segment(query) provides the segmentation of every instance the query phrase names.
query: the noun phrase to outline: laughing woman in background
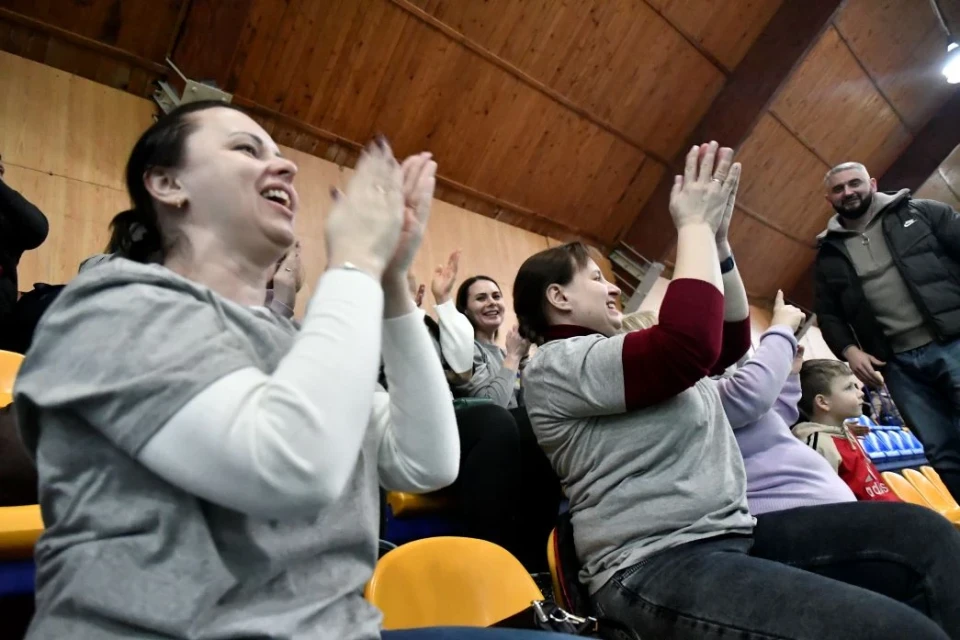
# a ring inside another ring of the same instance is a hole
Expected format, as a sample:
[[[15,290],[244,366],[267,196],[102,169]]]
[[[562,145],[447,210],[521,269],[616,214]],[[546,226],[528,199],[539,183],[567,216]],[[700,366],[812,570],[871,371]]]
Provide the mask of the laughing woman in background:
[[[127,252],[79,275],[58,298],[41,323],[14,390],[22,434],[37,461],[45,531],[37,545],[37,604],[28,638],[379,639],[381,614],[362,597],[377,556],[377,485],[418,493],[446,486],[457,476],[457,429],[444,376],[424,326],[407,292],[406,274],[421,241],[433,191],[436,165],[423,153],[398,164],[383,140],[365,152],[345,193],[339,194],[325,226],[329,266],[319,281],[300,330],[264,307],[264,293],[277,261],[293,243],[298,197],[293,183],[297,168],[258,124],[229,104],[194,102],[159,119],[136,143],[125,172],[133,208],[113,229],[131,236]],[[447,631],[415,630],[385,634],[395,638],[446,638]],[[391,392],[374,391],[381,351]],[[135,262],[130,256],[160,256],[160,265]]]
[[[516,425],[516,438],[519,443],[521,466],[521,477],[515,489],[517,520],[517,554],[530,572],[547,571],[544,546],[556,521],[562,496],[559,481],[548,460],[538,445],[523,403],[519,373],[530,349],[530,342],[521,337],[516,326],[505,335],[506,350],[496,343],[505,315],[503,295],[497,282],[489,276],[475,275],[462,282],[456,294],[456,308],[468,318],[474,329],[472,376],[454,387],[454,393],[460,396],[482,398],[509,410]],[[489,469],[490,483],[494,482],[498,469]]]

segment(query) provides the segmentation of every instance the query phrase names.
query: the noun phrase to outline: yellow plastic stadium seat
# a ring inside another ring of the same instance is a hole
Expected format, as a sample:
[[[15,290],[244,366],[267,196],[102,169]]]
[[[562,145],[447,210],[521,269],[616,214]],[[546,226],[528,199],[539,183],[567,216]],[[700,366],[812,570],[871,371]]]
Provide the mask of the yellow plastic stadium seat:
[[[881,474],[884,480],[898,498],[906,502],[930,508],[932,507],[914,486],[902,476],[896,473],[887,471]]]
[[[32,557],[34,546],[44,528],[39,505],[26,505],[28,506],[0,507],[0,557],[7,559],[22,559]]]
[[[903,472],[904,477],[910,482],[929,504],[935,510],[955,524],[960,524],[960,508],[954,500],[943,495],[937,487],[921,473],[911,469],[905,469]]]
[[[492,543],[478,539],[455,537],[434,537],[407,543],[389,552],[380,559],[365,590],[365,597],[383,612],[385,629],[389,630],[436,626],[486,627],[529,607],[532,601],[544,599],[542,593],[520,562],[504,549]]]
[[[13,399],[11,394],[4,392],[0,392],[0,408],[4,407],[12,403]]]
[[[428,513],[432,513],[449,509],[453,503],[451,495],[447,492],[442,491],[425,494],[418,494],[392,491],[388,493],[386,499],[395,517],[406,517]]]
[[[570,611],[572,606],[566,601],[560,580],[556,543],[556,529],[554,528],[549,535],[547,543],[547,553],[548,565],[551,576],[551,580],[553,589],[554,600],[560,607]]]
[[[924,476],[939,489],[941,493],[949,499],[952,500],[954,505],[960,506],[950,492],[935,469],[927,465],[925,465],[920,468]]]
[[[0,393],[12,395],[14,381],[23,360],[23,355],[7,351],[0,350]]]

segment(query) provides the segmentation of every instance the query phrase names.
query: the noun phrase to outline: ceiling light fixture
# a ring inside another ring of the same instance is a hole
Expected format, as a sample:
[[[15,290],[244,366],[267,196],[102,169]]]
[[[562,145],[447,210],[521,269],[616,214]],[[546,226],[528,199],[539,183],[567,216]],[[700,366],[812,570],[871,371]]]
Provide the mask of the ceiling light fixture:
[[[960,83],[960,46],[958,46],[958,39],[951,31],[947,24],[942,11],[937,0],[930,0],[935,14],[943,30],[947,37],[947,54],[942,71],[948,83],[953,84]]]

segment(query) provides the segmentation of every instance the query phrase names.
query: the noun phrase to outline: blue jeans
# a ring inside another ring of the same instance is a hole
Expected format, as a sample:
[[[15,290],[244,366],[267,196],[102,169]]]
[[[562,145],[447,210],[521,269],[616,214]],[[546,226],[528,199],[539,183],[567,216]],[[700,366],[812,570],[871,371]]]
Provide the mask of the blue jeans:
[[[892,397],[910,428],[914,430],[924,445],[927,457],[955,498],[960,498],[960,339],[946,344],[932,343],[922,347],[895,355],[889,359],[883,373]]]
[[[382,640],[554,640],[573,639],[577,636],[523,630],[451,627],[433,627],[382,632]]]
[[[642,637],[719,640],[793,639],[800,640],[907,638],[914,640],[960,638],[960,535],[946,519],[923,507],[894,503],[846,503],[796,509],[760,515],[754,537],[726,537],[691,543],[665,551],[615,574],[592,598],[599,613],[632,625]]]

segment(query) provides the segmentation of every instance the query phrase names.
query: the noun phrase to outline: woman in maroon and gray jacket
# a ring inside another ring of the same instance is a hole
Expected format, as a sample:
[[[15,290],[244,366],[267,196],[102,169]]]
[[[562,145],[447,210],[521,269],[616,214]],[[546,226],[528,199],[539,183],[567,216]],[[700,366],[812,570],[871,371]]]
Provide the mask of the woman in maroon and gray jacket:
[[[671,195],[671,213],[678,232],[676,267],[660,311],[660,325],[641,332],[620,333],[619,290],[605,279],[582,244],[563,245],[534,255],[519,269],[514,288],[515,309],[525,336],[541,345],[523,372],[527,409],[539,442],[561,478],[569,498],[575,544],[582,567],[581,576],[599,613],[628,623],[644,637],[698,639],[740,638],[825,639],[960,637],[960,559],[906,551],[881,556],[858,545],[856,532],[846,529],[816,530],[823,545],[768,544],[761,556],[754,547],[754,519],[748,511],[744,465],[714,381],[706,377],[737,361],[749,344],[749,306],[726,239],[740,168],[732,162],[732,151],[712,143],[689,151],[684,176],[677,176]],[[947,520],[914,506],[905,517],[930,518],[926,546],[956,545],[956,534]],[[784,539],[804,535],[804,523],[793,520],[783,525]]]

